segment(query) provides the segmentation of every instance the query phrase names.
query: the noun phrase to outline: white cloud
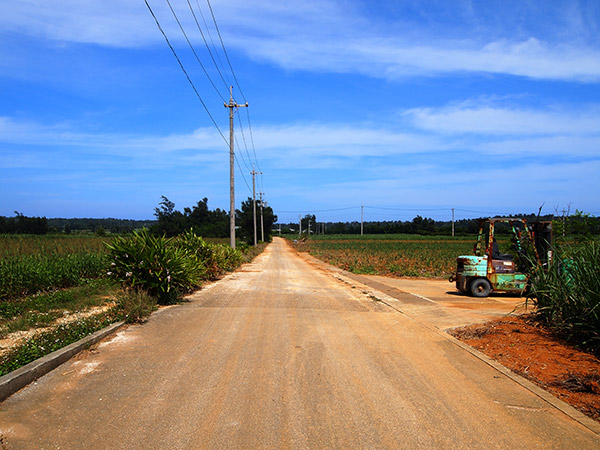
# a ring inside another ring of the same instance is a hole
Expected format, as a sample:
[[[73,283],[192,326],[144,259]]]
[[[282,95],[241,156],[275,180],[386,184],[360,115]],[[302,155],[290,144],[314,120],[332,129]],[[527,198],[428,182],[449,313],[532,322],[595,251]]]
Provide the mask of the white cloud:
[[[455,106],[440,108],[417,108],[409,110],[404,113],[416,127],[438,133],[457,133],[501,135],[525,135],[548,134],[554,135],[569,134],[598,134],[600,119],[600,106],[576,109],[566,108],[530,109],[487,106],[475,106],[473,101]]]
[[[538,30],[525,31],[515,38],[507,26],[504,36],[482,39],[485,30],[472,31],[470,22],[464,22],[460,33],[445,35],[442,26],[432,30],[410,23],[383,23],[365,15],[358,8],[359,3],[344,3],[323,0],[281,3],[268,1],[235,1],[213,5],[227,46],[246,52],[252,58],[270,62],[289,70],[321,71],[339,73],[360,73],[371,77],[394,79],[417,75],[433,75],[469,72],[513,75],[539,79],[598,81],[600,77],[600,49],[575,40],[554,41],[554,34],[537,35]],[[163,43],[163,39],[143,2],[135,0],[64,0],[58,3],[30,0],[5,4],[0,22],[0,29],[13,33],[18,32],[60,42],[72,42],[121,47],[138,47]],[[183,36],[165,3],[151,0],[150,3],[167,34],[174,43],[183,43]],[[186,3],[173,5],[191,38],[203,52],[202,41]],[[204,13],[210,26],[212,21],[205,4]],[[224,20],[233,16],[236,20]]]

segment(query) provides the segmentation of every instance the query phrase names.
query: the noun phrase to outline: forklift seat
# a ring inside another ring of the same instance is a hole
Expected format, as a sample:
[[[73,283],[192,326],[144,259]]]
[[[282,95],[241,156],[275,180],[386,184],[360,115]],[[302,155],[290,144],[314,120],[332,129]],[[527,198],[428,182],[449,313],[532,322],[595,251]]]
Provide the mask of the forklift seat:
[[[512,261],[514,258],[514,256],[510,254],[504,254],[500,253],[498,244],[495,238],[493,239],[492,258],[494,260],[499,260]]]

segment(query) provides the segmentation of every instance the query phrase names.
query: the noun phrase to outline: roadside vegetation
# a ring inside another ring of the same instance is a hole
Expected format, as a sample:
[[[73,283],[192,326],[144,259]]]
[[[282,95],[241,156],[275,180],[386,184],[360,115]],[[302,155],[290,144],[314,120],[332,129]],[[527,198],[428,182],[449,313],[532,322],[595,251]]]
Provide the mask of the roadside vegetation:
[[[579,344],[600,357],[600,240],[590,239],[586,241],[575,243],[562,243],[554,248],[553,262],[547,270],[537,270],[532,278],[532,289],[528,297],[535,306],[538,319],[567,339]]]
[[[159,305],[177,303],[186,294],[201,286],[205,281],[214,279],[248,261],[262,251],[266,243],[254,248],[240,242],[236,251],[223,242],[229,239],[211,239],[205,240],[191,231],[169,238],[162,235],[153,235],[146,229],[111,238],[94,235],[0,235],[0,346],[0,375],[5,374],[40,357],[52,352],[117,321],[142,322]]]
[[[319,259],[353,273],[402,277],[447,278],[455,271],[456,257],[461,254],[467,254],[472,252],[474,238],[465,237],[433,236],[424,236],[416,234],[394,234],[390,235],[319,235],[297,240],[297,235],[287,235],[289,239],[296,240],[298,250],[307,252]]]

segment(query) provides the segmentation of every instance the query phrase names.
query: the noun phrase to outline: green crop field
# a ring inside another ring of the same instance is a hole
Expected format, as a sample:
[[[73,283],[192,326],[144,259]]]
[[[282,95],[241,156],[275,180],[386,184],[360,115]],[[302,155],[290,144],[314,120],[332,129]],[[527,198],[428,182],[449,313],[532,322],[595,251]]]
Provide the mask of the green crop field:
[[[24,235],[2,235],[0,239],[0,299],[7,299],[19,297],[41,291],[76,286],[86,279],[96,278],[102,275],[107,266],[107,250],[103,243],[103,239],[95,236],[81,236],[47,235],[40,236]]]
[[[307,251],[312,255],[328,263],[355,273],[403,277],[447,278],[455,271],[456,257],[465,254],[471,254],[476,237],[423,236],[422,235],[336,235],[314,236],[298,245],[299,251]]]

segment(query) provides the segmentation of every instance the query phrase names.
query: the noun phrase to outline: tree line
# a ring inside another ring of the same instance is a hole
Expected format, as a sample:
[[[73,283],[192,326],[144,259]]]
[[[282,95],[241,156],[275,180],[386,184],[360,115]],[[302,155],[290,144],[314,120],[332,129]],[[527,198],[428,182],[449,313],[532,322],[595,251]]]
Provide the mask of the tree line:
[[[418,215],[411,220],[403,221],[367,221],[362,224],[363,234],[410,234],[433,235],[452,235],[452,221],[439,221]],[[600,217],[596,217],[577,211],[574,215],[563,217],[557,217],[553,215],[546,215],[540,216],[533,214],[509,215],[505,217],[520,218],[525,219],[529,222],[542,221],[553,221],[555,235],[567,234],[572,235],[600,235]],[[316,215],[308,214],[301,218],[302,234],[306,234],[310,228],[311,234],[361,234],[361,221],[341,222],[318,222]],[[455,235],[472,235],[479,231],[479,218],[455,220],[454,224]],[[299,233],[300,222],[280,223],[282,233]],[[501,233],[505,231],[500,224],[498,229]]]
[[[220,209],[210,210],[208,206],[208,199],[204,198],[192,207],[186,207],[181,211],[175,210],[175,204],[163,195],[159,204],[154,213],[156,220],[137,220],[106,218],[99,219],[89,218],[62,218],[28,217],[16,211],[13,217],[0,216],[0,234],[35,234],[84,232],[94,232],[100,235],[111,233],[126,233],[144,228],[150,229],[153,233],[174,236],[192,228],[198,236],[221,238],[229,237],[229,212]],[[419,215],[409,221],[369,221],[363,223],[363,234],[401,234],[450,235],[452,231],[452,221],[439,221]],[[529,222],[540,220],[553,221],[555,235],[600,236],[600,217],[595,217],[577,210],[576,213],[566,216],[524,214],[507,216],[525,218]],[[306,234],[310,226],[311,234],[361,234],[361,225],[360,221],[342,222],[319,222],[315,215],[309,214],[302,217],[302,232]],[[249,243],[253,242],[254,233],[253,206],[252,198],[247,198],[236,212],[237,237]],[[299,233],[299,223],[295,222],[278,224],[272,208],[263,203],[263,227],[266,241],[270,241],[273,226],[280,227],[283,233]],[[478,232],[479,218],[455,220],[454,227],[455,235],[470,235]],[[262,203],[257,199],[257,226],[258,240],[261,240],[260,208]]]
[[[155,211],[157,222],[152,228],[153,233],[175,236],[191,229],[195,234],[204,237],[227,238],[230,233],[230,220],[228,212],[220,209],[210,210],[208,206],[208,199],[204,198],[191,208],[185,207],[182,212],[175,209],[175,204],[163,195],[159,204]],[[254,207],[252,197],[242,202],[240,210],[236,210],[236,237],[250,244],[254,242]],[[257,228],[258,242],[262,238],[260,217],[262,205],[262,227],[265,241],[270,241],[273,224],[278,218],[273,212],[272,208],[257,200],[256,204],[257,218]]]

